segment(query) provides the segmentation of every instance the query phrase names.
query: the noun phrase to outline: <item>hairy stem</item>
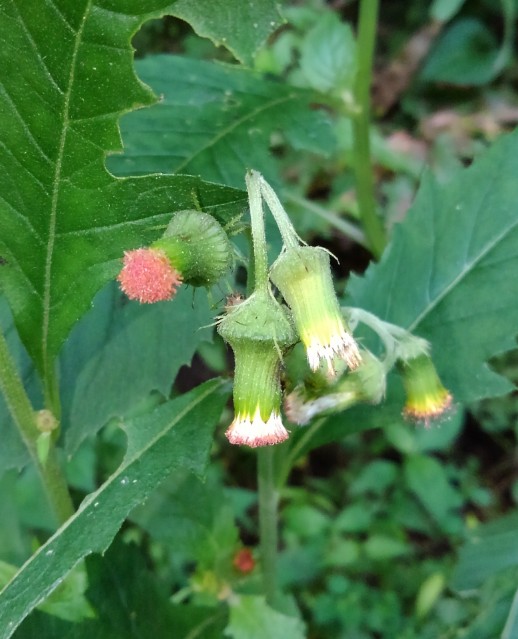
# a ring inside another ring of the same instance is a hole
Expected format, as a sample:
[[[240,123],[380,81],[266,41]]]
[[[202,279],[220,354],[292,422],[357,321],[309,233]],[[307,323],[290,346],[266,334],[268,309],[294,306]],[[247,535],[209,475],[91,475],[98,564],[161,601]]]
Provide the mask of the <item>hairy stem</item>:
[[[355,159],[356,188],[360,215],[370,248],[375,257],[379,259],[386,243],[385,231],[381,220],[376,211],[376,201],[374,191],[374,178],[371,159],[370,138],[370,90],[372,75],[372,68],[379,0],[361,0],[360,5],[357,44],[358,42],[358,65],[354,91],[356,107],[356,112],[353,118],[353,128]]]
[[[278,541],[277,526],[277,514],[279,495],[275,481],[274,464],[274,447],[266,447],[258,450],[258,476],[260,544],[263,579],[263,589],[266,600],[269,605],[274,605],[277,592],[277,577],[276,570]]]
[[[255,171],[249,171],[245,177],[249,201],[253,245],[254,263],[254,279],[256,291],[267,292],[268,288],[268,264],[263,210],[259,179],[261,175]]]
[[[53,444],[45,463],[41,463],[37,453],[37,440],[40,434],[36,426],[35,414],[8,349],[4,336],[0,331],[0,387],[11,415],[29,452],[31,457],[37,468],[50,504],[59,522],[63,524],[74,512],[67,484],[60,467]]]

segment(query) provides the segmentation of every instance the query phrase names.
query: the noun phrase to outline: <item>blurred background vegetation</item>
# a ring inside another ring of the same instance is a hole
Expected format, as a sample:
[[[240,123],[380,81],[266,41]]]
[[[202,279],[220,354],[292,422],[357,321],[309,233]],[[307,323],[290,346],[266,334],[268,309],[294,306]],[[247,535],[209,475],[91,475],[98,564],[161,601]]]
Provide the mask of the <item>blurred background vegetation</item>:
[[[349,436],[341,442],[316,448],[298,463],[282,496],[281,575],[283,585],[296,596],[312,638],[487,639],[500,636],[507,622],[506,637],[518,636],[510,610],[517,584],[518,472],[517,462],[518,394],[462,407],[436,430],[425,432],[399,423]],[[499,135],[514,128],[518,120],[518,72],[515,23],[518,0],[381,1],[374,72],[372,137],[377,197],[388,229],[405,217],[423,173],[429,171],[445,183]],[[230,448],[221,436],[216,445],[210,480],[204,486],[191,477],[175,478],[132,518],[151,534],[148,540],[129,526],[124,535],[138,541],[156,569],[177,592],[176,601],[188,598],[202,605],[215,606],[226,582],[244,587],[255,579],[254,552],[239,554],[240,544],[253,549],[258,542],[254,457],[249,451]],[[363,273],[370,259],[360,233],[346,233],[357,228],[351,137],[347,116],[337,118],[338,148],[324,158],[298,153],[273,136],[272,149],[295,225],[306,241],[323,245],[339,256],[338,287],[342,291],[350,271]],[[282,4],[287,21],[258,53],[254,68],[272,79],[280,77],[297,87],[326,90],[315,27],[335,18],[354,29],[359,4],[351,0],[307,0]],[[236,65],[230,53],[197,36],[185,22],[170,17],[146,24],[133,40],[139,58],[163,52]],[[183,391],[228,368],[222,344],[203,344],[191,367],[182,369],[176,389]],[[167,517],[178,515],[186,498],[203,508],[205,521],[167,529]],[[490,363],[516,384],[518,380],[518,357],[515,351]],[[109,430],[104,433],[104,446],[109,448],[114,442]]]

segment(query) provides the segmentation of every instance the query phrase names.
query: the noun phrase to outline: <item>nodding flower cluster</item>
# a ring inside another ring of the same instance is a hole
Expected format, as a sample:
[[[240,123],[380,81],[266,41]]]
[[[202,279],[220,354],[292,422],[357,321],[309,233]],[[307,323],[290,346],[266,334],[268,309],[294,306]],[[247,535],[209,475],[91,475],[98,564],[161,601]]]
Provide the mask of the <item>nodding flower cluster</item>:
[[[285,412],[290,422],[305,425],[315,416],[340,411],[359,402],[379,403],[384,398],[387,371],[397,362],[409,398],[403,415],[428,424],[451,406],[451,396],[441,384],[429,355],[427,343],[366,313],[370,325],[386,343],[388,356],[381,361],[364,348],[359,348],[345,319],[333,286],[329,252],[322,248],[307,246],[301,242],[274,191],[257,172],[251,171],[246,176],[254,251],[254,290],[248,298],[235,296],[226,304],[224,314],[218,320],[218,332],[234,351],[235,367],[233,396],[235,416],[225,435],[231,443],[256,447],[282,443],[290,436],[280,417],[282,397],[281,374],[285,357],[297,342],[301,342],[305,350],[306,372],[285,399]],[[180,211],[174,216],[163,236],[149,247],[126,252],[118,279],[122,289],[129,297],[144,304],[172,299],[181,284],[209,287],[224,275],[231,265],[233,251],[225,231],[212,216],[196,211]],[[262,204],[263,198],[273,215],[283,238],[283,249],[272,266],[268,268]],[[271,290],[270,281],[283,299],[277,300]]]

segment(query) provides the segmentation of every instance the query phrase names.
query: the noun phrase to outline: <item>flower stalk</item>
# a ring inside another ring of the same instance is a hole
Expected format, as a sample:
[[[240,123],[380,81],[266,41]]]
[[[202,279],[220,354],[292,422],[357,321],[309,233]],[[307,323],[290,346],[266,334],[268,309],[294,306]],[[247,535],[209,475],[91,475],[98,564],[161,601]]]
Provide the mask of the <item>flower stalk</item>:
[[[37,441],[41,433],[37,426],[37,417],[32,407],[9,351],[4,335],[0,331],[0,386],[10,413],[16,426],[19,431],[40,476],[46,494],[52,509],[59,523],[66,521],[74,512],[72,501],[68,490],[68,486],[57,457],[53,441],[51,441],[44,463],[39,459]]]

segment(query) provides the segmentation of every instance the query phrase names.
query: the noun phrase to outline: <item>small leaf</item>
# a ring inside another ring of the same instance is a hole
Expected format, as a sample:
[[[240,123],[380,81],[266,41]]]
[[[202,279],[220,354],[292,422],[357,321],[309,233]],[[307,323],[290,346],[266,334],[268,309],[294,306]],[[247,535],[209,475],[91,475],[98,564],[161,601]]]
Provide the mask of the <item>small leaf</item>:
[[[204,179],[242,188],[245,171],[251,167],[263,173],[270,182],[278,179],[269,149],[273,133],[280,133],[295,150],[306,150],[326,155],[332,151],[334,144],[330,119],[323,111],[309,107],[314,96],[310,92],[265,79],[260,74],[240,68],[194,60],[177,56],[151,56],[135,63],[139,74],[163,99],[151,108],[144,111],[130,113],[121,119],[121,127],[125,150],[123,154],[109,157],[107,163],[111,171],[118,175],[139,175],[151,172],[170,172],[200,175]]]
[[[345,89],[351,89],[356,71],[356,46],[353,34],[349,25],[341,22],[335,12],[328,12],[321,16],[315,26],[311,29],[302,43],[301,52],[301,68],[311,87],[324,93],[333,92],[341,92]]]
[[[482,22],[473,18],[465,18],[457,21],[450,26],[442,36],[430,54],[422,71],[421,76],[423,80],[435,82],[445,82],[462,86],[469,85],[483,85],[493,79],[500,70],[496,64],[499,54],[498,46],[492,34]]]
[[[235,597],[230,609],[230,621],[225,631],[225,635],[235,639],[271,639],[305,639],[304,623],[299,619],[282,614],[267,605],[263,597],[242,595]]]
[[[76,514],[65,523],[25,564],[0,594],[0,639],[8,639],[22,621],[63,579],[80,560],[89,554],[106,550],[128,513],[148,497],[155,488],[175,469],[188,469],[199,475],[204,473],[212,440],[212,431],[228,396],[221,381],[213,380],[182,396],[161,406],[152,413],[127,423],[125,427],[128,438],[128,448],[123,462],[119,468],[99,489],[84,500]]]
[[[462,505],[462,497],[450,484],[445,470],[436,459],[416,454],[405,458],[404,471],[407,487],[413,492],[427,512],[432,516],[442,529],[449,533],[456,532],[457,522],[454,511]]]
[[[187,0],[176,0],[171,9],[172,14],[190,23],[198,35],[211,39],[216,46],[224,46],[232,52],[236,58],[245,64],[251,65],[255,54],[271,33],[284,22],[279,13],[277,2],[273,0],[255,0],[251,2],[244,2],[240,0]]]

